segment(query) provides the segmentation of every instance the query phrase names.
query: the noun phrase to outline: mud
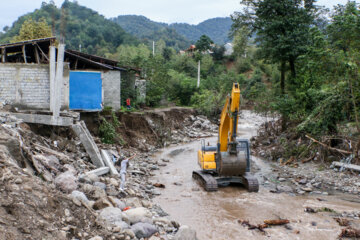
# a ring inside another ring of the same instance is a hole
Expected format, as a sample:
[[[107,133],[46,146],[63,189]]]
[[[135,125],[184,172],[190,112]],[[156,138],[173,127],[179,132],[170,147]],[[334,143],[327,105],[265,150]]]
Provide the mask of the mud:
[[[174,108],[149,110],[142,112],[133,112],[129,113],[125,112],[118,112],[117,117],[120,125],[116,130],[119,135],[123,138],[124,145],[128,147],[135,147],[140,150],[145,151],[150,151],[155,149],[155,147],[162,147],[171,141],[171,131],[182,129],[184,126],[185,119],[190,115],[195,114],[194,110],[189,108],[173,107]],[[90,131],[93,136],[99,136],[100,116],[98,113],[81,113],[81,119],[85,121]],[[107,114],[104,112],[102,116],[111,122],[112,118],[111,114]]]
[[[358,229],[360,224],[358,213],[360,209],[360,205],[353,196],[339,195],[328,196],[316,195],[299,195],[283,193],[279,194],[271,193],[264,183],[264,179],[268,179],[274,171],[270,163],[258,158],[252,157],[252,170],[259,178],[261,184],[259,193],[249,193],[244,189],[238,186],[233,186],[222,188],[217,192],[208,193],[201,189],[191,176],[193,170],[198,170],[196,151],[201,147],[200,140],[183,145],[165,148],[154,157],[168,163],[156,173],[152,180],[165,184],[165,189],[159,189],[161,195],[155,198],[155,202],[160,204],[174,219],[197,230],[199,240],[214,239],[265,239],[293,239],[337,239],[343,228],[332,218],[340,216],[350,217],[351,226]],[[269,120],[244,110],[239,123],[239,137],[249,138],[255,135],[260,124]],[[253,224],[261,224],[265,219],[287,219],[291,222],[285,226],[277,226],[266,229],[265,233],[255,230],[249,230],[238,223],[238,220],[248,220]],[[307,206],[320,211],[316,213],[309,213],[304,211]],[[213,145],[217,138],[209,138],[205,140]],[[329,209],[332,211],[321,211],[321,209]]]

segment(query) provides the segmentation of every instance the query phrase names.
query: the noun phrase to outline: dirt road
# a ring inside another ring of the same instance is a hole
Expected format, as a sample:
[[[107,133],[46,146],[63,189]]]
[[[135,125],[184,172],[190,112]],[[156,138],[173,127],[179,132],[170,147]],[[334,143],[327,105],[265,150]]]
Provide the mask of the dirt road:
[[[200,169],[197,165],[196,152],[200,147],[200,140],[184,145],[166,148],[155,156],[159,159],[166,159],[170,161],[166,166],[160,169],[152,180],[165,184],[166,188],[160,189],[161,195],[155,198],[155,202],[159,203],[174,219],[197,230],[199,240],[216,239],[318,239],[336,239],[343,228],[333,218],[344,212],[349,213],[360,210],[360,203],[341,200],[344,196],[338,195],[331,196],[313,195],[297,196],[283,193],[279,194],[272,193],[261,184],[259,193],[249,193],[244,189],[237,187],[222,188],[217,192],[209,193],[200,188],[191,176],[193,170]],[[249,111],[244,111],[239,123],[239,135],[243,138],[249,138],[255,135],[258,127],[265,119]],[[256,230],[249,230],[238,223],[239,219],[248,220],[253,224],[259,224],[268,219],[280,219],[278,218],[289,219],[290,223],[286,227],[278,226],[266,229],[266,234]],[[271,174],[272,169],[269,163],[257,158],[253,157],[253,162],[260,170],[256,173],[260,180],[262,175]],[[337,212],[327,212],[309,213],[304,211],[307,206],[316,209],[331,209]],[[356,216],[355,219],[350,219],[352,225],[357,228],[360,224]],[[216,142],[216,138],[206,139],[212,144]]]

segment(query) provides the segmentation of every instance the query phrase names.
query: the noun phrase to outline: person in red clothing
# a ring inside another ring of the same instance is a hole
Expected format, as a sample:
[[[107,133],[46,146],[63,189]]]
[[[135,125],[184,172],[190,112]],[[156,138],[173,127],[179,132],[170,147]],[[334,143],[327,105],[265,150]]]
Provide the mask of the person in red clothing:
[[[128,109],[132,108],[131,107],[131,105],[130,98],[126,99],[127,110]]]

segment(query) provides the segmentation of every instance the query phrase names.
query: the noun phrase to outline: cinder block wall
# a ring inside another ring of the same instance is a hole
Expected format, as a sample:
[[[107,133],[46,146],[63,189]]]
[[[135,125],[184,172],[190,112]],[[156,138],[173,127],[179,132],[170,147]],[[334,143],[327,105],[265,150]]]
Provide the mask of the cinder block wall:
[[[119,110],[121,107],[121,72],[119,71],[103,71],[102,74],[103,96],[104,106],[108,106],[112,107],[113,110]]]
[[[4,63],[0,65],[0,101],[16,106],[23,109],[49,109],[50,103],[50,90],[49,69],[49,65],[45,64],[35,64],[13,63]],[[68,94],[66,94],[68,82],[68,78],[69,70],[64,67],[64,85],[62,93],[63,98],[62,101],[63,108],[68,108]]]

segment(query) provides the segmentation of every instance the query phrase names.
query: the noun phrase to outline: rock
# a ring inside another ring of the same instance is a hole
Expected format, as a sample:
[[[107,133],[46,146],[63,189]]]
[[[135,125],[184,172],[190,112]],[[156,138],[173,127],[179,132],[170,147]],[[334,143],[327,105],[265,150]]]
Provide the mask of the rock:
[[[84,175],[90,180],[93,182],[99,182],[100,180],[99,176],[95,175],[97,174],[91,173],[89,174]]]
[[[311,192],[314,190],[310,187],[302,187],[301,190],[307,192]]]
[[[278,186],[280,185],[276,186],[277,193],[278,192],[284,192],[288,193],[293,192],[293,190],[290,186],[284,185],[282,185]]]
[[[197,239],[196,235],[196,231],[185,225],[184,225],[180,227],[174,238],[174,240],[195,240]]]
[[[102,209],[98,217],[100,221],[98,222],[102,222],[103,221],[108,224],[118,226],[122,226],[123,223],[122,218],[122,211],[118,208],[112,207],[108,207],[103,209]]]
[[[16,184],[21,184],[23,182],[21,178],[16,178],[14,182]]]
[[[75,190],[76,190],[78,185],[76,180],[77,180],[73,173],[71,171],[67,171],[63,173],[62,173],[55,178],[55,183],[58,188],[64,192],[70,193],[71,192]]]
[[[132,208],[142,207],[142,204],[140,200],[138,199],[140,198],[127,198],[125,201],[125,205],[127,206],[134,207]]]
[[[106,198],[102,198],[98,200],[93,204],[92,208],[93,206],[93,209],[98,210],[99,210],[109,207],[113,207],[109,200]]]
[[[143,207],[140,207],[136,208],[130,209],[126,211],[126,215],[127,215],[131,224],[133,224],[142,221],[142,220],[147,218],[151,218],[152,216],[149,210]]]
[[[124,232],[126,235],[130,237],[130,239],[135,238],[135,236],[134,232],[130,229],[125,229]]]
[[[159,224],[160,222],[161,225],[168,226],[172,225],[170,220],[168,218],[164,217],[158,217],[160,218],[156,218],[152,221],[156,224]]]
[[[140,223],[137,223],[132,226],[131,225],[131,230],[134,232],[135,236],[139,239],[144,238],[148,238],[150,237],[157,232],[158,232],[157,228],[153,225],[152,224],[139,222]]]
[[[180,224],[177,222],[173,220],[172,219],[171,223],[174,228],[179,229],[180,228]]]
[[[122,210],[126,207],[125,203],[117,198],[110,196],[108,196],[109,201],[113,204],[112,205]]]
[[[152,210],[157,213],[160,217],[168,216],[169,214],[164,211],[159,205],[156,204],[152,206]]]
[[[113,187],[118,187],[119,186],[119,182],[114,178],[110,178],[109,180],[109,184],[115,186]]]
[[[305,191],[303,191],[299,189],[298,188],[297,193],[301,195],[305,194]]]
[[[99,199],[107,196],[105,190],[99,187],[94,186],[94,187],[91,193],[92,198],[97,199]]]
[[[304,179],[301,179],[297,182],[300,184],[306,185],[305,184],[307,183],[307,179],[303,178]]]
[[[47,164],[48,164],[50,168],[55,169],[59,169],[60,165],[61,167],[59,159],[56,156],[52,155],[48,155],[46,156]]]
[[[141,202],[143,207],[147,208],[151,208],[152,207],[152,203],[150,201],[146,200],[142,200]]]
[[[104,190],[106,190],[106,184],[105,184],[101,182],[94,182],[94,186],[98,187]]]
[[[103,238],[99,236],[96,236],[89,239],[90,240],[103,240]]]

